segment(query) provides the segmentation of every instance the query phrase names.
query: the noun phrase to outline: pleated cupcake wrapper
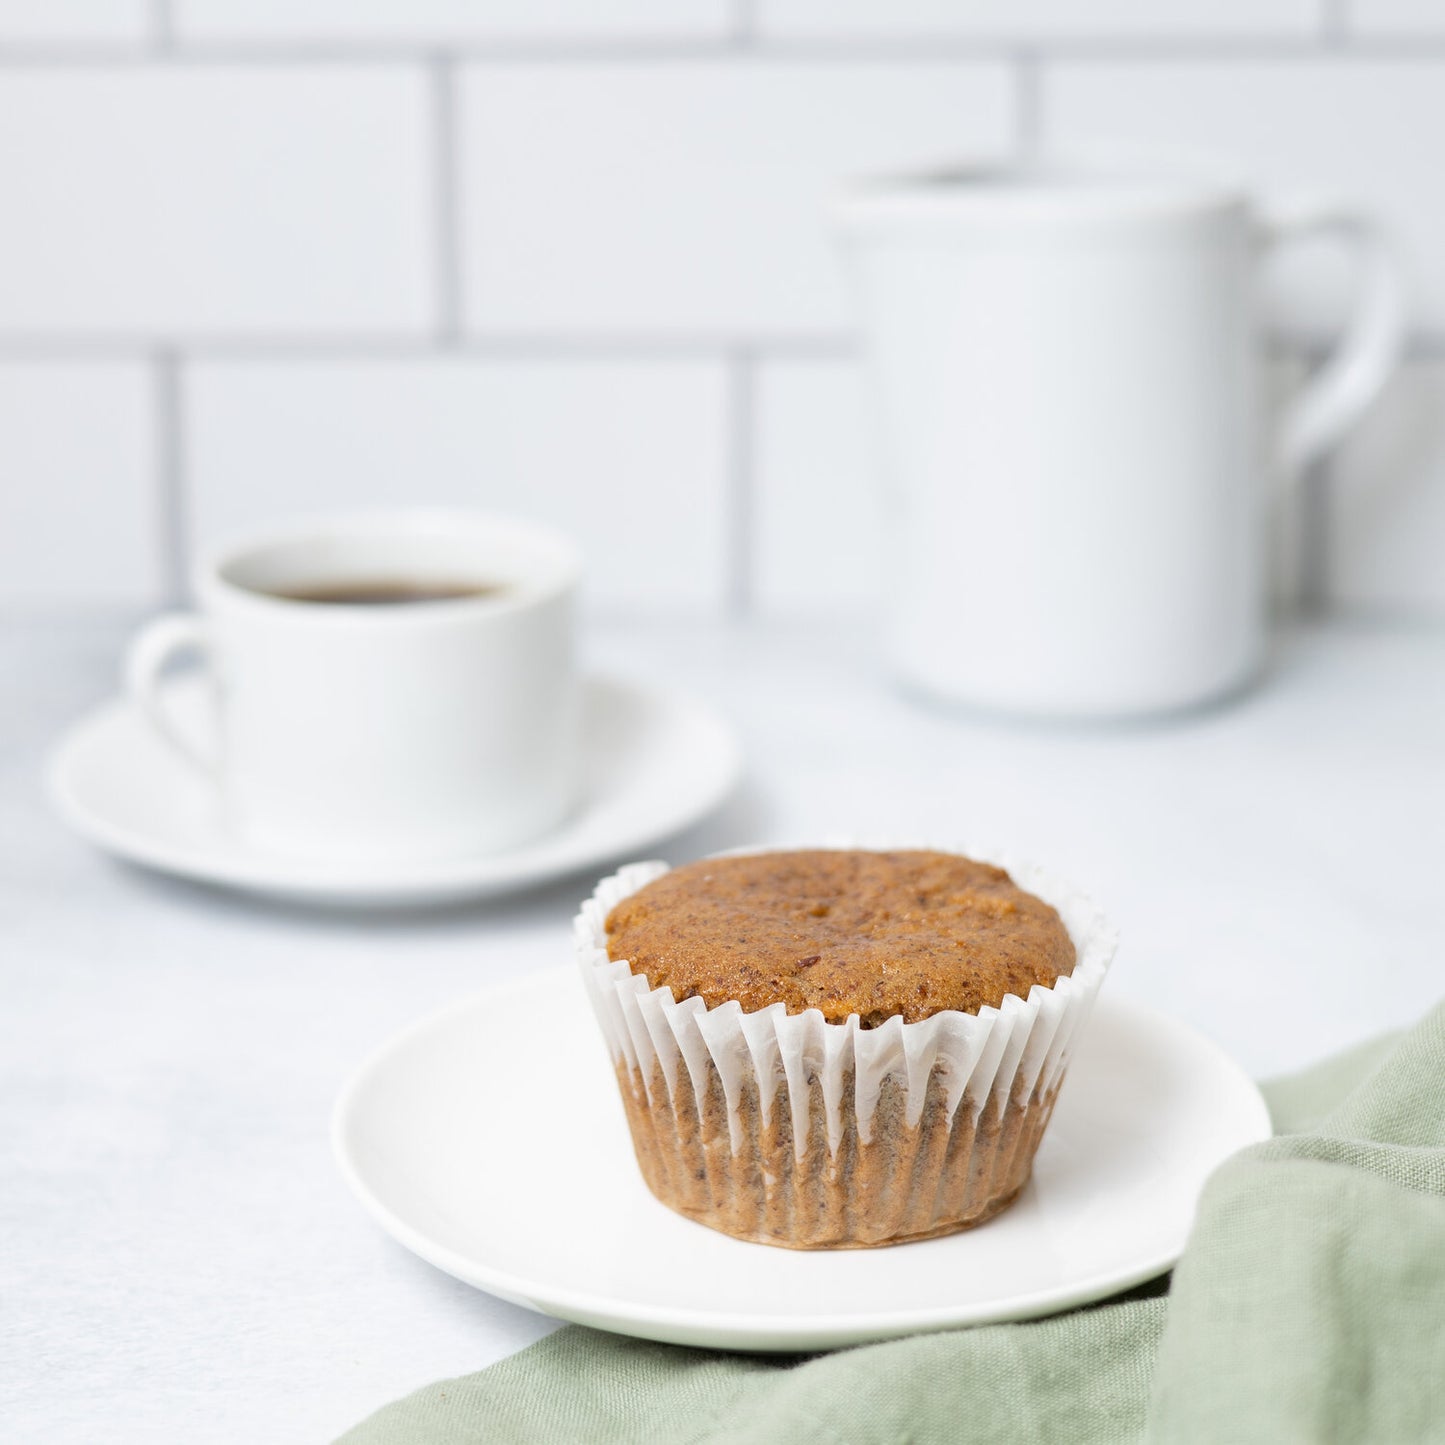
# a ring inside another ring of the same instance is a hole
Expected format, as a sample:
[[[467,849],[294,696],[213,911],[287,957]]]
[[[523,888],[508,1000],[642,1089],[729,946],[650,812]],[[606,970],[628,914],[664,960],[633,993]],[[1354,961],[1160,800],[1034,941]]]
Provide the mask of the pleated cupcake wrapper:
[[[856,1014],[841,1024],[828,1023],[817,1008],[791,1016],[781,1003],[749,1014],[734,1000],[709,1010],[699,997],[677,1002],[668,986],[653,988],[647,978],[607,955],[605,920],[617,903],[669,870],[660,862],[633,863],[602,881],[574,920],[574,935],[583,978],[615,1064],[624,1061],[643,1080],[651,1104],[659,1068],[670,1098],[676,1098],[680,1068],[687,1070],[694,1099],[706,1096],[710,1068],[715,1068],[724,1092],[733,1154],[743,1147],[745,1128],[741,1108],[746,1080],[754,1084],[763,1119],[770,1119],[780,1084],[786,1078],[796,1159],[802,1161],[809,1137],[810,1078],[820,1081],[829,1151],[835,1154],[844,1133],[844,1107],[852,1103],[860,1142],[870,1143],[874,1116],[884,1081],[892,1076],[904,1092],[906,1125],[919,1125],[931,1076],[937,1071],[949,1117],[963,1104],[975,1122],[992,1094],[1001,1111],[1011,1098],[1049,1098],[1062,1077],[1077,1031],[1087,1017],[1113,956],[1117,935],[1087,896],[1057,884],[1032,865],[984,850],[950,849],[1007,869],[1017,884],[1055,907],[1076,947],[1076,967],[1049,987],[1035,985],[1026,999],[1011,995],[974,1015],[949,1009],[912,1024],[895,1017],[876,1029],[862,1029]],[[852,1099],[844,1097],[851,1078]]]

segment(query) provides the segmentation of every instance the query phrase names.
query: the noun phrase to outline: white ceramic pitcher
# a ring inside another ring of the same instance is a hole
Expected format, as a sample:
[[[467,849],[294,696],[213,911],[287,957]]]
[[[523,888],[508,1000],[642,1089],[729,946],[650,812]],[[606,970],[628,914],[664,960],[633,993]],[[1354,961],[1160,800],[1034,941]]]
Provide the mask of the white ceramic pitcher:
[[[1403,303],[1393,260],[1374,222],[1345,206],[1266,207],[1233,185],[1166,174],[1120,175],[1060,166],[985,169],[866,183],[849,191],[841,217],[862,300],[867,349],[880,406],[893,538],[890,617],[892,660],[907,683],[951,700],[1027,715],[1122,717],[1185,707],[1239,688],[1260,669],[1267,645],[1271,479],[1295,475],[1335,444],[1374,398],[1397,359]],[[1358,251],[1358,299],[1342,339],[1282,420],[1271,450],[1262,437],[1256,292],[1261,255],[1280,243],[1324,232]]]

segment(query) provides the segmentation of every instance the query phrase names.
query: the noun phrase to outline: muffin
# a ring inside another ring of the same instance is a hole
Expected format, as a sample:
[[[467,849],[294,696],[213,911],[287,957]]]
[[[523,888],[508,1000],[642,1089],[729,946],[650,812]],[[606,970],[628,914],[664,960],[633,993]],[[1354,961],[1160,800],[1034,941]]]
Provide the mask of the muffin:
[[[939,851],[823,848],[735,853],[670,870],[657,863],[633,865],[601,883],[575,922],[583,976],[611,1051],[641,1173],[655,1196],[680,1213],[737,1238],[800,1249],[868,1247],[930,1237],[980,1225],[1021,1192],[1054,1106],[1076,1030],[1090,1008],[1113,953],[1113,935],[1088,900],[1050,885],[1036,870]]]

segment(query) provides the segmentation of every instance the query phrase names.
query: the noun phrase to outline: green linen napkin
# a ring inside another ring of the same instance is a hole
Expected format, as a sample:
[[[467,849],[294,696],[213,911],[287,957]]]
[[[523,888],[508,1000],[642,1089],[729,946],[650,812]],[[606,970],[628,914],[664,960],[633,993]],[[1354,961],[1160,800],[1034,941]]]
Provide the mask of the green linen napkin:
[[[342,1445],[462,1445],[514,1441],[656,1442],[660,1445],[808,1445],[900,1445],[904,1442],[1248,1442],[1445,1441],[1445,1004],[1408,1033],[1364,1046],[1265,1088],[1278,1135],[1227,1160],[1207,1184],[1187,1249],[1172,1277],[1109,1302],[1042,1320],[930,1334],[803,1359],[720,1354],[648,1343],[570,1326],[482,1372],[430,1386],[383,1409],[344,1436]]]

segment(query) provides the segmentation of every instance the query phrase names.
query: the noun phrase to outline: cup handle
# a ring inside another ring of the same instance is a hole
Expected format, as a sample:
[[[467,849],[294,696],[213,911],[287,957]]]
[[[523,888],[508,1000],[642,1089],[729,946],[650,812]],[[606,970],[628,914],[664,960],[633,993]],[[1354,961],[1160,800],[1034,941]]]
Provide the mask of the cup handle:
[[[170,660],[183,652],[198,655],[209,665],[213,647],[210,628],[203,618],[191,614],[170,612],[148,622],[131,642],[125,658],[124,673],[127,693],[160,737],[191,766],[213,781],[219,781],[220,767],[219,746],[203,746],[178,727],[163,698],[160,685],[164,669]]]
[[[1354,308],[1337,343],[1301,392],[1286,409],[1275,441],[1280,476],[1292,481],[1331,450],[1355,424],[1378,395],[1399,360],[1404,332],[1405,286],[1397,254],[1386,232],[1368,215],[1344,204],[1304,202],[1274,210],[1262,219],[1263,239],[1271,247],[1318,235],[1335,236],[1353,247],[1358,256],[1358,282]]]

